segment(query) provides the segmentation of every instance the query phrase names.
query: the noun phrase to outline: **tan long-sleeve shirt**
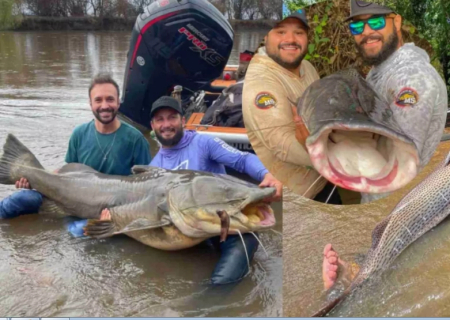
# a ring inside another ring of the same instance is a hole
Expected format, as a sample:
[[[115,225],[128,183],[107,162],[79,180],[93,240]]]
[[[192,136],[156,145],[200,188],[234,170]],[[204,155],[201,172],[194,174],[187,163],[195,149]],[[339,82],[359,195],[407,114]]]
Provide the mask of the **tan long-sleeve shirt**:
[[[312,166],[309,156],[305,148],[296,138],[296,128],[292,111],[299,98],[310,84],[319,78],[316,69],[307,61],[302,61],[300,75],[296,75],[281,66],[269,57],[264,47],[259,49],[251,61],[246,74],[243,91],[243,116],[250,143],[265,167],[279,180],[290,189],[296,193],[312,199],[325,187],[326,180],[319,175]]]

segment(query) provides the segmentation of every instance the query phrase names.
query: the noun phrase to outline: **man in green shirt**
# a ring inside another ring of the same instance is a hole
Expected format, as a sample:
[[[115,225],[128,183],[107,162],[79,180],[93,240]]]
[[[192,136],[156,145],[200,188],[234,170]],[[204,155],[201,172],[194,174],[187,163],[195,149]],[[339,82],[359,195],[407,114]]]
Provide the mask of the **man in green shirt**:
[[[131,175],[131,168],[135,165],[148,165],[151,159],[148,141],[139,131],[130,125],[122,122],[116,117],[119,107],[119,88],[116,82],[108,75],[98,75],[93,79],[89,88],[90,106],[96,119],[76,127],[71,136],[65,160],[68,163],[81,163],[89,166],[102,173],[116,175]],[[37,213],[42,203],[42,195],[34,190],[21,190],[0,201],[0,218],[13,218],[25,214]],[[32,189],[32,187],[24,177],[16,182],[16,188]]]

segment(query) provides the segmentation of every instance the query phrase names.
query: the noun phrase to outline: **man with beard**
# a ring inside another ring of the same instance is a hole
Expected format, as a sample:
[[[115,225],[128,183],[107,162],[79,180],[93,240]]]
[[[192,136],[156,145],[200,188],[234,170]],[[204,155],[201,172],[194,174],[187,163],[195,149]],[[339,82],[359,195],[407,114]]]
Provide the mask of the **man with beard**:
[[[69,163],[81,163],[89,166],[102,173],[117,175],[130,175],[133,165],[147,165],[151,159],[148,142],[141,133],[130,125],[122,122],[116,117],[119,107],[119,88],[116,82],[108,75],[99,75],[93,79],[89,88],[90,106],[96,119],[75,128],[70,139],[65,161]],[[0,218],[13,218],[25,214],[37,213],[42,203],[42,195],[34,190],[21,190],[0,201]],[[32,187],[24,177],[16,182],[16,187],[28,189]]]
[[[367,82],[383,97],[390,106],[390,111],[387,117],[393,117],[407,136],[414,137],[414,140],[419,141],[418,148],[420,160],[419,171],[423,168],[430,160],[440,141],[445,125],[448,107],[448,99],[446,86],[444,81],[430,63],[430,59],[426,51],[409,42],[404,44],[401,31],[402,17],[386,7],[373,3],[356,0],[351,0],[351,14],[345,21],[351,20],[348,27],[354,38],[357,50],[364,62],[372,67],[366,78]],[[362,203],[369,202],[386,196],[389,194],[362,194]],[[412,126],[411,123],[417,124],[417,119],[421,119],[423,124]]]
[[[351,20],[349,28],[355,40],[357,50],[367,64],[373,66],[366,79],[374,88],[390,105],[390,112],[388,116],[394,117],[406,134],[417,138],[420,161],[419,171],[429,162],[439,143],[444,130],[448,106],[446,84],[431,64],[429,57],[425,51],[411,43],[403,44],[401,31],[402,17],[396,14],[388,8],[372,3],[368,3],[363,1],[351,0],[351,14],[346,21]],[[324,289],[329,289],[334,285],[339,272],[349,279],[357,274],[358,266],[341,260],[331,244],[327,244],[324,249],[323,270]],[[362,194],[362,202],[374,201],[390,194]],[[411,122],[417,124],[417,119],[422,119],[422,125],[412,127],[410,118],[415,120]]]
[[[215,173],[226,174],[225,166],[232,168],[237,171],[249,175],[252,179],[260,181],[259,187],[275,187],[277,191],[275,195],[270,201],[279,201],[281,198],[282,184],[272,176],[254,154],[240,151],[230,146],[220,139],[206,135],[199,134],[194,131],[183,129],[185,122],[179,101],[171,97],[164,96],[153,103],[150,115],[151,126],[162,147],[149,165],[172,170],[188,169]],[[248,272],[247,253],[250,262],[259,245],[253,234],[242,234],[246,249],[246,251],[239,235],[229,235],[225,242],[219,243],[219,237],[212,238],[210,242],[222,252],[221,257],[214,270],[210,282],[215,285],[220,285],[240,281]]]
[[[243,114],[245,125],[251,145],[262,162],[269,171],[286,186],[297,194],[320,201],[325,201],[330,193],[331,185],[324,189],[327,181],[315,171],[305,147],[298,141],[307,138],[302,132],[296,130],[294,105],[309,85],[320,78],[313,65],[304,59],[308,49],[308,38],[309,26],[304,10],[299,10],[280,21],[269,31],[265,38],[265,46],[259,48],[249,65],[246,75],[243,91]],[[329,203],[341,203],[337,191]]]

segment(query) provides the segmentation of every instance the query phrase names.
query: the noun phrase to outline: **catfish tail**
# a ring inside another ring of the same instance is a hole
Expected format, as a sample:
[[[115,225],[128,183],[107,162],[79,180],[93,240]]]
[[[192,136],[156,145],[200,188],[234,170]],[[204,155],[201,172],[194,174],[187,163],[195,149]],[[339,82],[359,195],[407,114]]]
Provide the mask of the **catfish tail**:
[[[26,147],[12,134],[8,134],[6,141],[3,147],[3,154],[0,160],[0,184],[15,184],[16,181],[23,177],[26,172],[27,168],[44,169],[40,163],[30,150]]]
[[[330,302],[325,306],[311,316],[312,317],[324,317],[342,301],[345,299],[348,294],[352,291],[352,287],[349,287],[338,297]]]

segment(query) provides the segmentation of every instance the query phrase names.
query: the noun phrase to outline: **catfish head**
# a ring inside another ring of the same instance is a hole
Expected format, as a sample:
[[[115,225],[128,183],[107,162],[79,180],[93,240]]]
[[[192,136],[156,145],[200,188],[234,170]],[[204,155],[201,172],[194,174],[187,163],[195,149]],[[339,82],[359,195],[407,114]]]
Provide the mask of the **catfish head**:
[[[167,187],[167,201],[171,222],[184,234],[191,237],[210,237],[222,234],[223,222],[223,211],[227,214],[229,219],[228,226],[228,233],[232,234],[252,232],[273,228],[276,222],[273,211],[266,200],[275,194],[275,188],[261,188],[256,185],[227,175],[202,173],[200,174],[186,171],[187,174]]]
[[[321,175],[334,184],[350,190],[367,193],[378,193],[391,192],[403,187],[416,176],[420,166],[419,151],[413,137],[405,133],[399,125],[387,101],[375,92],[373,88],[352,68],[323,78],[310,85],[299,100],[297,106],[297,113],[307,128],[309,135],[305,142],[305,146],[308,151],[313,166]]]

